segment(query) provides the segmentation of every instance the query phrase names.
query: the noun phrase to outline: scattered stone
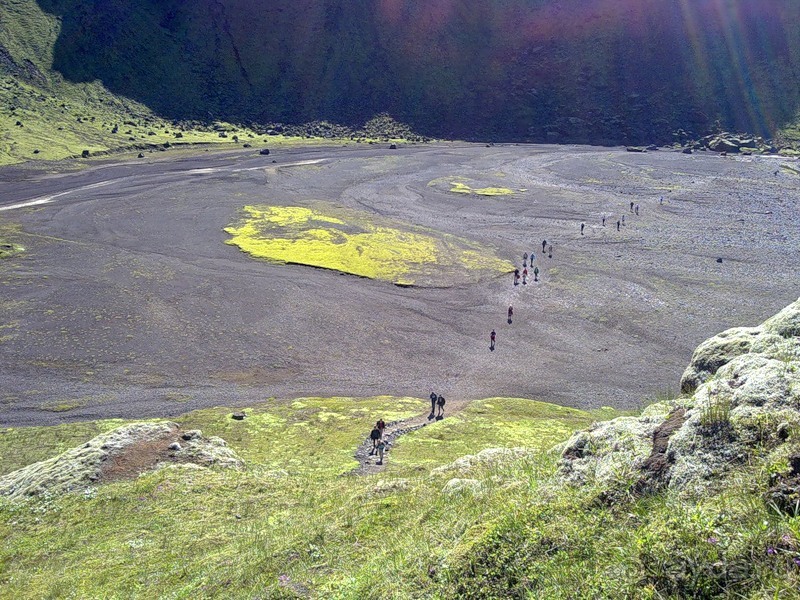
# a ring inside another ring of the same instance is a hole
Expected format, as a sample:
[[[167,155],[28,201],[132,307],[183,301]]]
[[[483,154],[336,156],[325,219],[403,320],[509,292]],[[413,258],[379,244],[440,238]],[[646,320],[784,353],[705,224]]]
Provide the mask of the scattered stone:
[[[720,257],[719,256],[716,260],[717,263],[722,263],[723,261],[724,260]]]
[[[169,450],[174,451],[179,451],[182,449],[181,445],[177,442],[172,442],[168,447]]]
[[[243,148],[251,148],[252,146],[252,145],[248,143],[244,143],[243,146]]]
[[[684,147],[686,148],[683,148],[682,153],[687,154],[693,154],[693,152],[692,148],[688,147]]]
[[[242,412],[236,412],[231,415],[231,419],[238,420],[244,420],[246,417],[246,413]]]
[[[390,145],[389,148],[390,149],[394,150],[397,149],[397,145],[393,143],[393,144]]]
[[[270,150],[266,148],[262,148],[264,149],[259,150],[259,154],[265,156],[270,154]]]
[[[187,441],[202,438],[202,430],[190,430],[183,433],[181,437]]]
[[[90,155],[90,151],[88,150],[83,150],[81,156],[83,158],[88,158]]]
[[[40,152],[40,150],[38,149],[34,149],[33,152],[33,154],[39,154]]]
[[[643,153],[647,151],[644,147],[636,146],[629,146],[625,148],[627,152]]]
[[[144,154],[143,153],[139,153],[138,156],[138,158],[144,158]]]
[[[21,121],[16,121],[15,126],[19,127],[23,127],[23,125]]]

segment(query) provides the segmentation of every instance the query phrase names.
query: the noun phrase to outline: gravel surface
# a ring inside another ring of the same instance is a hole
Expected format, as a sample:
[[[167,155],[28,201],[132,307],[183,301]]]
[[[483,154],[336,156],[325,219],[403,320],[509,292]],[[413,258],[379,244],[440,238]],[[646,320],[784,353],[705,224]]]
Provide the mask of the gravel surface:
[[[527,397],[577,407],[637,407],[676,387],[695,345],[726,327],[758,324],[800,296],[800,178],[797,160],[667,152],[628,153],[621,149],[559,146],[437,144],[390,148],[386,145],[284,150],[263,157],[252,151],[97,164],[74,173],[50,173],[30,167],[0,169],[0,233],[27,248],[22,256],[0,261],[0,425],[29,425],[98,418],[168,416],[209,405],[246,406],[263,400],[315,396],[427,395],[433,388],[454,403],[491,396]],[[542,281],[515,288],[510,274],[464,287],[407,288],[310,267],[277,265],[253,259],[227,244],[225,231],[245,204],[312,205],[323,200],[474,240],[521,265],[523,251],[536,253]],[[511,197],[452,194],[442,178],[465,177],[472,187],[506,187],[517,191]],[[552,260],[540,255],[543,238],[554,244]],[[489,352],[489,331],[497,330],[497,349]],[[505,322],[508,305],[514,305],[514,324]],[[640,215],[630,213],[630,201],[640,205]],[[616,220],[624,213],[627,224],[616,230]],[[10,209],[31,200],[39,204]]]

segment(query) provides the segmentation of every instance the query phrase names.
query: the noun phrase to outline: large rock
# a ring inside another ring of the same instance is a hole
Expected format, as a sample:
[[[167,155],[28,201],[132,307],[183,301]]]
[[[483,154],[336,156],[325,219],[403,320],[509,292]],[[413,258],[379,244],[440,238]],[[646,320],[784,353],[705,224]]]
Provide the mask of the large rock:
[[[755,458],[798,441],[790,437],[800,426],[800,304],[799,300],[757,327],[731,329],[704,342],[695,352],[682,380],[683,389],[693,395],[651,405],[637,418],[627,417],[595,425],[592,429],[576,433],[562,447],[560,470],[562,476],[572,483],[593,483],[607,490],[644,491],[666,486],[693,492],[701,492],[737,465],[748,464]]]
[[[45,493],[64,493],[108,481],[134,477],[145,471],[160,467],[167,464],[192,463],[202,466],[214,466],[240,468],[244,463],[235,452],[228,448],[223,439],[216,437],[205,438],[200,431],[186,432],[187,440],[182,435],[176,423],[162,423],[137,423],[124,426],[98,436],[80,446],[53,458],[33,464],[0,477],[0,495],[16,499]],[[176,443],[179,438],[184,443]]]

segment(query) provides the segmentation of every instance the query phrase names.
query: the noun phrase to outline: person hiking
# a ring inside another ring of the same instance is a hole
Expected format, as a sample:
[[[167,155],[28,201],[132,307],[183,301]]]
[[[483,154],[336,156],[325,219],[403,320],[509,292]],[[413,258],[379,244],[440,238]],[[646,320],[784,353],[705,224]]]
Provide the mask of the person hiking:
[[[374,456],[378,443],[381,438],[381,432],[376,426],[372,430],[370,434],[370,438],[372,441],[372,447],[369,454]]]
[[[441,396],[438,396],[437,404],[438,410],[437,418],[439,417],[443,417],[443,413],[444,407],[446,402],[444,397],[440,395]]]
[[[523,255],[523,267],[527,267],[527,263],[528,255],[526,251]]]
[[[626,226],[625,217],[624,213],[621,217],[621,222],[622,226]]]
[[[634,203],[632,200],[630,203],[630,212],[633,213],[634,211]]]
[[[601,222],[602,220],[602,226],[605,227],[606,225],[606,215],[602,215]]]
[[[522,277],[522,281],[523,285],[527,285],[528,271],[528,269],[524,267]]]
[[[379,430],[381,434],[381,438],[383,438],[383,436],[386,425],[382,418],[378,420],[376,424],[376,428],[379,429]]]
[[[518,268],[516,268],[514,272],[514,278],[513,283],[515,286],[518,285],[520,276],[520,273]]]
[[[639,213],[639,209],[640,207],[638,203],[637,203],[634,208],[635,208],[635,213],[638,217]]]
[[[534,281],[538,281],[539,267],[538,269],[538,266],[534,268]]]
[[[512,322],[513,314],[513,306],[509,306],[508,309],[508,323],[510,323]]]
[[[496,337],[496,333],[494,329],[493,329],[490,334],[490,350],[494,351],[495,347]]]
[[[616,224],[617,231],[620,231],[620,220],[618,220]]]
[[[544,240],[542,242],[542,253],[544,253],[546,248],[547,242],[548,241]]]
[[[552,258],[553,249],[553,245],[551,243],[548,247],[548,258]]]
[[[584,234],[585,223],[583,221],[580,226],[580,230],[582,237]]]
[[[430,395],[431,405],[431,416],[433,416],[435,412],[435,408],[437,399],[438,397],[436,393],[432,391]]]
[[[377,449],[378,457],[377,465],[382,465],[383,463],[384,454],[387,444],[385,440],[381,439],[377,444],[376,449]]]

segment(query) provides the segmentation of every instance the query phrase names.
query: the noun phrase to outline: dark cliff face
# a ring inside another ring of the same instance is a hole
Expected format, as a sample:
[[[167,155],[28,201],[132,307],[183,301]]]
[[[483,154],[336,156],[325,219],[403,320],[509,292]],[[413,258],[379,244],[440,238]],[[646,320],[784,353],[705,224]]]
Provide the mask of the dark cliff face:
[[[676,128],[703,133],[718,119],[724,128],[768,134],[795,116],[800,104],[800,1],[777,0],[479,0],[37,0],[44,11],[61,16],[62,28],[55,50],[54,68],[72,81],[102,80],[111,91],[139,100],[167,117],[299,122],[318,119],[357,124],[384,110],[425,134],[604,143],[668,141]]]

